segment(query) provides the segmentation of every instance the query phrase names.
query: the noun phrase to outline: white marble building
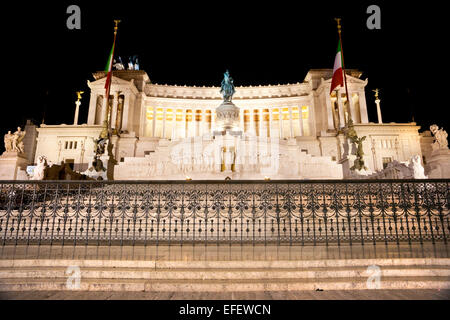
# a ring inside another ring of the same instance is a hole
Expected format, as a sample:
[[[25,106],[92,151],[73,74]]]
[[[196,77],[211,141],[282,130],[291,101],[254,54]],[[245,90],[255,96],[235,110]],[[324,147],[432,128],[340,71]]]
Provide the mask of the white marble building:
[[[109,101],[111,107],[110,122],[115,134],[112,139],[114,156],[117,162],[114,171],[114,179],[183,179],[187,176],[197,179],[221,179],[227,175],[235,179],[262,179],[267,176],[273,179],[338,179],[347,177],[345,163],[346,152],[344,135],[337,132],[346,124],[343,103],[346,97],[344,88],[337,94],[329,95],[332,69],[309,70],[302,83],[262,86],[237,87],[232,101],[239,109],[239,128],[242,132],[241,137],[212,137],[217,125],[216,109],[222,102],[219,87],[205,87],[153,84],[145,71],[135,70],[114,70]],[[363,146],[365,163],[369,170],[374,172],[382,169],[391,161],[407,161],[414,155],[424,155],[432,141],[420,137],[416,123],[369,123],[368,119],[365,88],[368,81],[360,79],[361,71],[347,70],[347,77],[351,116],[358,136],[366,136]],[[35,160],[44,154],[51,163],[73,162],[76,170],[84,171],[92,158],[94,145],[93,139],[98,137],[101,130],[106,106],[104,96],[105,72],[93,73],[94,81],[89,82],[90,96],[87,124],[77,125],[41,125],[38,129],[37,145],[34,155]],[[232,159],[233,168],[225,163],[227,157]],[[84,99],[81,108],[87,107]]]

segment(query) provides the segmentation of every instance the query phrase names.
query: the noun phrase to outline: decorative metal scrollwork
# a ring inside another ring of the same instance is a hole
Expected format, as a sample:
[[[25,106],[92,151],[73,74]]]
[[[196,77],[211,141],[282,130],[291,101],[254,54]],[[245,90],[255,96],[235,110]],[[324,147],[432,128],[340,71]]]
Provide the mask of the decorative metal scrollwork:
[[[85,244],[114,243],[141,243],[145,244],[174,243],[287,243],[291,244],[346,243],[407,242],[442,241],[446,243],[450,232],[449,216],[450,204],[449,180],[291,181],[263,182],[250,181],[154,182],[122,182],[62,181],[4,182],[0,184],[0,238],[3,244],[16,243],[81,243]]]

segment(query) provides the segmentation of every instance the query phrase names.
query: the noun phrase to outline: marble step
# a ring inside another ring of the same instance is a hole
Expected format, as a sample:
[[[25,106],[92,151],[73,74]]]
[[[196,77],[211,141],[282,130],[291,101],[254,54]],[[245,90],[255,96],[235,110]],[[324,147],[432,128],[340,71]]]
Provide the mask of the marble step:
[[[175,269],[179,268],[192,269],[219,268],[225,269],[236,268],[234,269],[277,268],[285,269],[294,268],[335,267],[366,267],[370,265],[385,266],[450,266],[450,258],[375,258],[371,259],[333,259],[311,260],[246,260],[224,261],[183,261],[177,260],[168,261],[152,260],[125,260],[89,259],[85,260],[71,259],[0,259],[0,268],[15,267],[13,268],[26,267],[56,267],[79,266],[80,268],[87,267],[117,267],[164,269]]]
[[[329,278],[362,278],[366,279],[375,273],[365,267],[324,267],[320,268],[316,267],[307,268],[240,268],[213,268],[203,269],[179,268],[163,269],[145,268],[113,267],[80,267],[81,279],[141,279],[143,280],[152,279],[207,280],[274,279],[306,279]],[[31,278],[62,279],[67,279],[67,267],[0,267],[0,279],[27,279]],[[380,267],[381,277],[446,277],[450,280],[450,266],[386,266]]]
[[[227,280],[161,280],[121,279],[83,279],[80,283],[80,287],[74,290],[84,291],[148,291],[161,292],[165,291],[190,292],[227,292],[250,291],[282,291],[325,290],[369,290],[366,279],[344,278],[325,278],[323,279],[251,279]],[[450,289],[450,277],[383,277],[379,289]],[[16,291],[43,290],[48,291],[73,290],[68,288],[65,280],[50,278],[43,278],[39,279],[0,279],[0,291]]]

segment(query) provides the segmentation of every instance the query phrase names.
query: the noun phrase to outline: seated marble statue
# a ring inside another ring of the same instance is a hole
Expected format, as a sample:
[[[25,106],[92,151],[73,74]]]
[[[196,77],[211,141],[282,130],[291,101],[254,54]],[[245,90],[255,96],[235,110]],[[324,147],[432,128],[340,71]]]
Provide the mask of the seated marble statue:
[[[38,162],[35,168],[34,169],[33,174],[31,178],[31,180],[43,180],[45,175],[45,170],[48,166],[46,157],[44,156],[39,156],[38,158]]]
[[[408,166],[414,172],[412,172],[414,180],[415,179],[425,179],[429,178],[424,174],[424,169],[421,163],[421,159],[419,155],[414,155],[410,160],[410,162]]]

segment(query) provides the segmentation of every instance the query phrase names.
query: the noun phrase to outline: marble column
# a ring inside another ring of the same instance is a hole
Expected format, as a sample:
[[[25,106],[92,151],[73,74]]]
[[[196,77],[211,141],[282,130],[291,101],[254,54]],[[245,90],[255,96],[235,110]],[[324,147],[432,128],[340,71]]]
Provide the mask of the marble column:
[[[378,123],[380,124],[384,123],[382,121],[382,116],[380,106],[380,99],[376,99],[375,102],[377,107],[377,111]]]
[[[79,108],[79,107],[81,103],[78,99],[75,103],[76,107],[75,110],[74,121],[74,125],[78,125]]]
[[[123,112],[124,106],[124,98],[121,98],[119,95],[118,97],[117,110],[115,122],[116,123],[115,127],[117,131],[118,134],[120,134],[122,127]]]
[[[327,124],[327,129],[330,130],[334,130],[334,102],[336,98],[331,97],[330,95],[326,94],[325,98],[326,104]]]
[[[315,112],[315,101],[312,93],[310,93],[310,103],[308,107],[308,111],[309,131],[309,135],[313,135],[314,137],[317,133],[317,128],[316,126],[317,124]]]
[[[341,97],[342,105],[342,107],[344,111],[344,124],[346,125],[349,119],[352,118],[349,105],[350,103],[346,96],[345,97]]]
[[[177,139],[176,138],[176,108],[173,108],[172,111],[172,131],[170,139],[173,140]]]
[[[303,123],[303,111],[302,106],[300,106],[298,107],[299,111],[299,124],[300,132],[300,136],[304,136]]]
[[[264,125],[264,121],[263,110],[264,109],[260,108],[258,110],[259,116],[258,114],[259,118],[259,136],[262,137],[263,135]]]
[[[255,124],[254,119],[254,113],[253,109],[251,109],[249,110],[250,118],[250,130],[251,134],[256,136]]]
[[[156,120],[157,108],[155,105],[153,108],[153,115],[152,132],[152,137],[155,137],[156,131]]]
[[[240,109],[239,115],[240,127],[240,128],[244,134],[244,109]]]
[[[103,125],[104,121],[107,120],[108,112],[108,102],[109,98],[104,95],[102,106],[101,119],[100,124]]]
[[[354,97],[352,93],[349,93],[349,103],[351,116],[354,123],[358,123],[358,117],[356,111]]]
[[[165,130],[166,122],[166,110],[167,110],[164,106],[163,111],[162,126],[162,138],[166,138]]]
[[[335,106],[337,102],[337,98],[335,97],[330,97],[331,107],[332,108],[333,126],[334,129],[338,130],[340,127],[340,121],[339,116],[336,111]],[[335,128],[334,127],[335,125],[337,127]]]
[[[272,129],[273,115],[272,108],[269,108],[269,136],[271,139],[273,135],[272,132],[273,132]]]
[[[289,115],[290,131],[290,137],[293,138],[294,136],[293,124],[292,113],[292,106],[289,106]]]
[[[123,108],[122,123],[122,129],[125,131],[130,131],[128,127],[129,118],[130,114],[129,110],[130,104],[130,94],[128,93],[127,92],[124,96],[124,100],[123,104],[124,104]],[[145,118],[147,122],[146,115],[146,111],[145,113]]]
[[[201,122],[197,121],[197,118],[199,114],[196,112],[199,110],[195,109],[193,110],[193,114],[194,132],[194,136],[197,137],[201,135],[200,133],[201,131]],[[200,115],[201,117],[201,112]]]
[[[90,97],[89,108],[88,113],[88,117],[87,124],[90,125],[94,125],[95,123],[95,119],[97,110],[97,98],[98,94],[93,94],[95,93],[91,92]]]
[[[280,133],[279,138],[282,139],[283,137],[283,111],[281,107],[279,107],[279,131]]]
[[[361,123],[368,123],[367,105],[366,103],[365,92],[363,91],[359,91],[358,93],[359,97],[360,109]]]
[[[211,131],[210,133],[214,132],[215,128],[216,130],[215,125],[215,109],[212,109],[211,112]]]
[[[188,124],[187,113],[187,109],[183,109],[183,126],[184,138],[187,138],[188,136]]]
[[[113,93],[113,104],[112,109],[110,115],[109,122],[110,120],[110,128],[115,128],[116,123],[115,123],[114,119],[116,118],[117,114],[118,100],[118,96],[120,92],[119,90],[117,93],[116,91],[114,95]]]
[[[345,123],[344,116],[344,111],[341,94],[338,91],[337,98],[339,113],[339,117],[340,127],[344,127],[346,122]]]
[[[207,130],[206,129],[206,124],[207,126],[206,119],[206,112],[204,108],[202,108],[201,113],[200,131],[200,136],[203,136]]]

